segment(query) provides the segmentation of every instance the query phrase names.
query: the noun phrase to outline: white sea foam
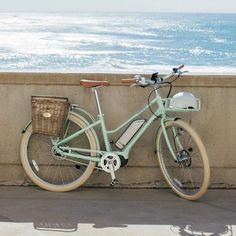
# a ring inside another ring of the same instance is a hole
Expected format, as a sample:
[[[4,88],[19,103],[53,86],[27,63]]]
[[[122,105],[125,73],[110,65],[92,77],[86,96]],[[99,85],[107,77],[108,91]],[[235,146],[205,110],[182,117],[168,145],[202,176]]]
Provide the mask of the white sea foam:
[[[226,43],[228,41],[226,39],[220,38],[214,38],[213,41],[217,43]]]

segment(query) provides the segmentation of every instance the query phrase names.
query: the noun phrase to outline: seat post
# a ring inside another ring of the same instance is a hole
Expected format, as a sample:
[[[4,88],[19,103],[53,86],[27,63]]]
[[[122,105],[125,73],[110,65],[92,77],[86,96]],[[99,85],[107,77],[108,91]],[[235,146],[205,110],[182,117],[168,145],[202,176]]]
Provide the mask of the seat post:
[[[96,100],[97,107],[98,111],[98,115],[100,116],[104,116],[103,115],[101,111],[101,109],[98,93],[96,87],[95,87],[93,88],[92,89],[93,93],[94,92]]]
[[[106,149],[106,151],[111,151],[111,148],[107,133],[107,132],[104,119],[104,114],[102,114],[99,98],[97,90],[98,87],[93,87],[92,90],[94,92],[96,100],[98,112],[98,114],[101,125],[104,141]]]

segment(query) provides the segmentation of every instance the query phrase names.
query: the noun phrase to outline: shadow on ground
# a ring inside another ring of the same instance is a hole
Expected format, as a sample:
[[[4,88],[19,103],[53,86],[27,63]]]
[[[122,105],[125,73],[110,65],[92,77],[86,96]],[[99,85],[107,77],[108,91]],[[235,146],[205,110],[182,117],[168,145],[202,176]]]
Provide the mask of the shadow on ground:
[[[125,189],[101,189],[85,188],[66,193],[54,193],[45,191],[35,187],[0,187],[1,194],[0,199],[0,222],[33,223],[35,229],[41,231],[75,232],[80,224],[92,224],[94,228],[125,228],[131,225],[139,226],[141,225],[169,227],[170,232],[177,235],[233,235],[232,225],[236,225],[236,190],[211,190],[200,200],[196,202],[190,202],[182,199],[173,194],[170,190],[144,189],[140,190],[136,189],[131,190]]]

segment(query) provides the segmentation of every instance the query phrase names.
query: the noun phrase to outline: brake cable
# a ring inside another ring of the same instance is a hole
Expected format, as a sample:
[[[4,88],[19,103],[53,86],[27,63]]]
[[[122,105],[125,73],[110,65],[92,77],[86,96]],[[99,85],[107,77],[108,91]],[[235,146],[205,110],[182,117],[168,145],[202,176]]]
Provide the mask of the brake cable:
[[[150,104],[150,99],[152,95],[156,90],[161,88],[162,87],[164,86],[158,86],[157,88],[153,89],[150,93],[148,97],[148,105],[149,109],[153,115],[154,115],[158,118],[160,117],[156,115],[154,111],[153,113],[153,111]],[[172,85],[171,82],[163,82],[160,84],[165,84],[169,85],[169,92],[168,90],[167,98],[168,98],[170,94],[172,89]]]
[[[171,93],[173,85],[172,84],[172,83],[177,80],[180,76],[182,74],[178,74],[177,76],[173,81],[169,82],[162,82],[159,84],[165,84],[169,85],[169,90],[167,94],[166,98],[170,98],[169,97]],[[156,90],[161,88],[163,86],[158,86],[157,88],[153,89],[150,93],[148,97],[148,105],[149,109],[153,115],[154,115],[158,118],[160,117],[156,115],[154,111],[153,113],[153,111],[150,104],[150,100],[151,96]],[[171,79],[174,75],[170,77]]]

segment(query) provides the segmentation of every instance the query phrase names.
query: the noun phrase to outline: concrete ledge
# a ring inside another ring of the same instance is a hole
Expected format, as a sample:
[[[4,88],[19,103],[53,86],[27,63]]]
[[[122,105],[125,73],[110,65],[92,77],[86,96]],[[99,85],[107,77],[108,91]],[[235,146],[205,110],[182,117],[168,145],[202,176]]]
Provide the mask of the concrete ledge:
[[[121,83],[121,79],[128,78],[133,78],[134,74],[114,74],[92,73],[0,73],[0,84],[26,84],[57,85],[79,85],[80,79],[101,80],[106,80],[112,83],[111,86],[116,86],[120,85],[127,86]],[[183,75],[182,78],[177,80],[174,85],[177,86],[193,86],[199,87],[203,86],[214,87],[236,87],[236,75],[199,75]],[[149,74],[145,76],[150,76]]]
[[[147,98],[150,92],[150,88],[130,88],[121,84],[121,78],[131,78],[133,75],[119,74],[93,74],[33,73],[0,73],[0,105],[1,109],[0,116],[0,147],[1,151],[0,158],[0,184],[29,184],[29,183],[20,165],[19,158],[19,146],[21,138],[21,132],[24,126],[31,118],[31,113],[30,98],[32,94],[45,94],[67,96],[72,103],[77,103],[80,107],[85,109],[96,116],[96,107],[93,95],[89,89],[82,88],[79,84],[80,79],[109,80],[114,86],[101,88],[100,93],[103,111],[106,116],[107,128],[111,129],[118,126],[121,122],[125,120],[142,105],[147,102]],[[201,137],[206,146],[212,169],[211,187],[236,187],[236,160],[235,156],[236,124],[235,120],[236,114],[236,106],[233,104],[236,99],[236,75],[189,75],[175,82],[172,95],[179,91],[189,91],[201,99],[202,103],[202,111],[195,113],[177,114],[194,127]],[[132,150],[128,167],[119,170],[120,186],[125,187],[160,187],[165,186],[163,179],[157,166],[156,158],[152,148],[152,141],[159,124],[157,120]],[[107,186],[110,180],[106,173],[95,173],[86,185],[91,186]],[[149,112],[144,116],[150,116]],[[117,137],[111,137],[113,140]]]

